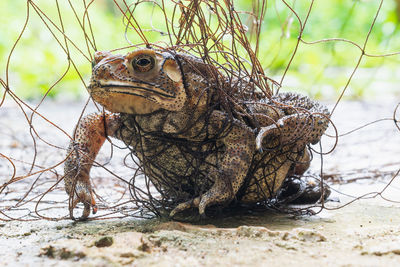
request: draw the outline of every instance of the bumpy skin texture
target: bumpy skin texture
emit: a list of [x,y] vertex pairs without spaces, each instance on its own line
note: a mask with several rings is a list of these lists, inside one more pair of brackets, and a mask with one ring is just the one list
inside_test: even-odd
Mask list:
[[73,139],[68,150],[69,156],[65,165],[65,188],[70,197],[70,214],[73,219],[73,210],[78,202],[85,204],[82,219],[89,217],[91,208],[96,211],[89,175],[90,169],[97,154],[105,140],[109,136],[122,140],[131,148],[140,161],[144,171],[159,191],[168,196],[179,204],[170,212],[171,216],[191,207],[198,207],[200,215],[204,215],[207,207],[214,204],[225,204],[235,199],[247,203],[254,203],[273,197],[285,179],[295,174],[300,176],[308,168],[310,158],[307,148],[308,144],[318,142],[329,122],[327,109],[306,97],[295,94],[285,93],[279,94],[270,99],[260,99],[256,101],[237,101],[260,123],[257,128],[241,116],[229,116],[219,104],[222,100],[217,91],[215,81],[225,79],[216,69],[191,56],[167,51],[158,51],[150,49],[140,49],[123,56],[104,52],[96,52],[91,84],[88,88],[92,98],[111,113],[93,114],[83,118],[76,128]]

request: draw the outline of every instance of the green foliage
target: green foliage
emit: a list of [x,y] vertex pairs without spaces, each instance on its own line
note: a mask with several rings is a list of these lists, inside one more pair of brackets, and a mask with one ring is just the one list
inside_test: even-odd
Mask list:
[[[82,30],[67,1],[59,1],[66,36],[70,39],[66,46],[63,34],[47,20],[48,28],[35,11],[33,7],[29,6],[29,18],[26,29],[10,57],[9,74],[9,87],[20,97],[24,99],[37,99],[42,97],[47,93],[47,97],[53,97],[61,94],[70,98],[75,98],[86,94],[83,84],[75,68],[68,59],[65,49],[68,48],[70,57],[84,80],[88,81],[91,70],[90,58],[85,58],[83,54],[90,57],[94,51],[93,47],[88,53]],[[27,15],[27,4],[22,1],[8,1],[0,1],[0,23],[8,27],[0,27],[0,67],[2,71],[6,69],[6,64],[12,48],[23,28]],[[98,45],[97,50],[126,46],[123,36],[123,28],[121,17],[114,14],[105,3],[100,2],[90,8],[90,18]],[[55,1],[40,1],[39,8],[60,28],[57,6]],[[80,8],[76,10],[76,14],[83,15],[83,6],[73,6]],[[5,79],[6,75],[3,71],[1,78]],[[64,48],[57,42],[56,37]],[[57,81],[62,77],[61,82]]]
[[[91,47],[88,51],[83,33],[70,6],[67,1],[59,1],[66,34],[70,40],[67,47],[63,36],[55,27],[50,25],[51,33],[33,8],[29,5],[29,19],[27,27],[11,57],[9,72],[9,86],[18,96],[26,99],[39,98],[46,94],[50,97],[61,96],[76,98],[86,94],[83,83],[75,68],[76,67],[86,83],[89,79],[91,70],[90,58],[95,49]],[[345,85],[362,52],[352,44],[343,42],[323,42],[316,44],[300,44],[283,83],[288,89],[303,90],[316,97],[336,97]],[[343,0],[333,1],[316,0],[303,33],[303,39],[307,42],[330,38],[342,38],[350,40],[362,47],[378,7],[380,1]],[[300,28],[300,24],[296,17],[282,1],[267,1],[267,11],[262,27],[259,57],[268,75],[279,81],[283,75],[296,46]],[[129,45],[124,36],[125,29],[122,18],[122,14],[111,0],[94,1],[89,10],[90,20],[95,38],[97,50],[108,50]],[[10,51],[24,25],[28,5],[25,1],[1,0],[0,5],[0,41],[0,62],[1,78],[5,79],[5,70]],[[400,36],[394,1],[384,1],[382,9],[369,39],[366,52],[370,54],[383,54],[400,50]],[[399,81],[395,71],[399,63],[399,56],[384,58],[363,58],[360,67],[362,74],[357,80],[357,74],[350,85],[349,97],[361,97],[370,94],[371,79],[376,78],[380,68],[389,73],[384,79]],[[146,30],[153,27],[165,32],[164,19],[160,10],[149,5],[144,5],[135,13],[135,17]],[[34,1],[49,18],[60,26],[56,1]],[[299,0],[290,3],[304,23],[311,1]],[[168,37],[159,32],[144,32],[151,42],[168,41]],[[250,0],[234,1],[238,9],[250,11],[252,4]],[[142,42],[133,29],[127,31],[127,37],[133,44]],[[73,1],[78,17],[82,20],[84,7],[74,3],[80,1]],[[243,13],[242,19],[251,30],[252,19]],[[75,66],[69,61],[66,53],[55,39],[55,36],[68,52]],[[167,10],[172,10],[173,5],[167,1]],[[210,18],[210,23],[217,23],[217,20]],[[88,21],[85,20],[88,35]]]

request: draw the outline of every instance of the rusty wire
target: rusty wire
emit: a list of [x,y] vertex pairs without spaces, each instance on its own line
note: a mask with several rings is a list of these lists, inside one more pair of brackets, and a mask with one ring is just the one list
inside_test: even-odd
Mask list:
[[[71,135],[60,126],[55,124],[39,110],[50,92],[66,75],[72,69],[78,74],[84,87],[88,86],[72,56],[72,50],[86,59],[88,64],[93,60],[93,52],[98,50],[91,18],[91,6],[96,5],[95,1],[82,0],[84,8],[81,14],[76,4],[69,0],[69,10],[62,10],[56,0],[57,19],[52,18],[42,10],[38,1],[26,0],[26,21],[21,23],[22,29],[8,56],[5,71],[5,78],[0,80],[3,91],[0,107],[2,111],[5,101],[13,102],[25,120],[31,142],[19,141],[16,146],[23,146],[32,156],[29,161],[0,152],[0,162],[9,173],[1,173],[0,199],[2,203],[0,207],[0,221],[19,220],[23,221],[44,219],[51,220],[67,219],[68,198],[63,189],[63,175],[59,168],[66,161],[66,146],[52,143],[47,136],[37,130],[34,121],[40,119],[47,125],[63,135],[66,140],[72,140]],[[267,14],[267,0],[254,1],[249,10],[240,10],[234,5],[234,1],[212,1],[202,0],[188,1],[140,0],[136,1],[114,0],[113,4],[125,26],[125,36],[128,46],[114,49],[113,51],[131,49],[135,47],[148,47],[193,55],[201,59],[211,67],[210,72],[216,71],[214,83],[220,88],[221,104],[227,113],[235,117],[246,117],[257,128],[257,120],[243,108],[242,101],[256,102],[263,98],[268,99],[279,92],[300,46],[334,42],[343,42],[357,48],[361,53],[331,113],[333,113],[342,99],[357,71],[363,58],[368,57],[397,57],[400,52],[393,52],[382,54],[373,54],[368,51],[367,44],[383,4],[381,0],[374,16],[371,20],[371,26],[361,45],[354,41],[341,38],[331,38],[313,41],[305,40],[303,34],[314,9],[314,1],[310,1],[307,13],[303,18],[295,11],[294,4],[281,0],[299,25],[298,38],[280,78],[279,82],[268,76],[259,60],[259,55],[266,52],[259,46],[263,20]],[[99,201],[100,214],[89,219],[123,218],[128,216],[146,218],[153,214],[162,215],[165,209],[169,210],[179,201],[185,200],[191,196],[174,195],[172,186],[154,189],[154,185],[144,173],[143,167],[127,146],[116,144],[110,139],[110,157],[94,162],[102,171],[102,176],[112,176],[114,179],[100,179],[96,188],[96,196]],[[10,81],[10,68],[13,54],[16,49],[30,49],[19,46],[33,13],[43,22],[43,30],[48,30],[65,55],[65,70],[35,105],[29,104],[17,95]],[[326,174],[323,169],[323,156],[335,149],[339,137],[352,133],[340,134],[331,121],[336,133],[327,136],[334,139],[331,149],[314,151],[314,157],[321,159],[321,176],[335,182],[352,182],[373,177],[390,176],[390,180],[382,190],[355,197],[343,206],[359,199],[381,196],[387,188],[398,175],[400,170],[379,172],[379,169],[374,169],[362,176],[346,179],[359,171]],[[160,30],[151,23],[151,28],[144,28],[136,18],[135,11],[143,5],[151,5],[153,9],[159,9],[164,17],[164,27]],[[72,12],[83,34],[85,47],[79,47],[67,33],[63,17],[63,12]],[[274,199],[266,199],[264,204],[268,207],[288,212],[301,213],[317,212],[326,207],[323,202],[304,208],[294,208],[278,205]],[[108,163],[112,158],[115,150],[127,151],[123,164],[132,174],[122,175],[114,171]],[[205,144],[192,145],[174,144],[184,154],[191,150],[201,149]],[[399,130],[398,104],[394,109],[393,117],[375,121],[365,126],[384,120],[391,120]],[[93,102],[89,98],[79,118],[70,118],[77,121],[84,117],[86,106]],[[162,41],[152,40],[149,33],[160,33]],[[107,199],[97,192],[111,191]],[[209,152],[216,153],[219,147],[210,147]],[[298,155],[292,155],[291,161],[298,162]],[[142,43],[131,42],[132,35]],[[195,194],[201,194],[201,188],[194,188]],[[247,86],[240,86],[241,81],[246,81]],[[172,4],[173,8],[169,10],[166,6]],[[278,149],[276,155],[283,152]],[[358,126],[354,131],[361,130]],[[96,108],[101,112],[101,107]]]

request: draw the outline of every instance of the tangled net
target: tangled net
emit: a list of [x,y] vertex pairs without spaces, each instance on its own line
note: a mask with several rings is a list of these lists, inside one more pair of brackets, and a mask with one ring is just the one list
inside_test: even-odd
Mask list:
[[[8,56],[5,79],[0,80],[4,91],[1,104],[3,116],[14,116],[5,104],[12,102],[20,111],[20,119],[28,122],[24,129],[11,130],[3,121],[4,136],[13,136],[12,141],[0,154],[1,171],[8,175],[1,181],[0,196],[2,203],[0,208],[1,220],[36,220],[40,219],[59,220],[68,218],[68,198],[64,191],[62,167],[65,161],[66,149],[65,138],[73,139],[63,126],[55,125],[52,113],[43,114],[40,109],[54,88],[64,80],[71,68],[76,71],[86,88],[86,82],[78,65],[79,57],[89,62],[93,61],[93,52],[98,50],[90,14],[96,1],[83,1],[81,6],[68,2],[68,6],[62,6],[56,1],[57,18],[51,18],[36,1],[28,0],[26,4],[26,21]],[[400,52],[384,54],[370,54],[367,49],[367,44],[384,2],[380,1],[368,32],[362,44],[346,39],[333,38],[309,42],[303,36],[314,8],[314,0],[307,5],[306,13],[301,16],[295,9],[295,2],[291,4],[283,0],[279,2],[289,11],[288,19],[282,23],[284,29],[294,19],[299,25],[298,36],[279,81],[268,77],[259,59],[266,53],[259,43],[264,29],[262,23],[267,15],[268,1],[253,1],[251,10],[242,11],[231,1],[135,1],[131,3],[114,0],[113,9],[122,19],[126,41],[131,45],[113,51],[148,47],[192,55],[201,59],[207,66],[207,75],[214,87],[218,89],[218,102],[209,107],[224,111],[229,121],[233,118],[242,120],[256,129],[260,127],[258,119],[246,107],[245,103],[257,103],[263,99],[272,99],[279,91],[301,46],[325,43],[345,43],[359,50],[360,54],[331,112],[332,115],[345,94],[363,59],[367,57],[398,58]],[[195,180],[189,182],[189,189],[178,189],[170,185],[177,177],[160,176],[158,180],[165,184],[161,187],[155,186],[146,174],[143,165],[136,157],[130,146],[110,140],[109,156],[102,155],[94,161],[97,168],[92,171],[100,213],[90,219],[98,219],[133,216],[141,218],[162,215],[165,210],[169,211],[178,203],[204,192],[204,185],[200,186]],[[29,104],[21,99],[13,88],[9,75],[13,54],[24,47],[18,45],[23,41],[32,13],[36,14],[66,56],[65,62],[66,70],[46,92],[38,104]],[[184,178],[193,177],[207,181],[205,170],[195,166],[205,165],[207,155],[222,153],[216,142],[230,127],[229,122],[214,138],[201,142],[181,142],[172,136],[160,136],[165,142],[161,150],[173,146],[184,157],[195,159]],[[363,175],[354,177],[347,173],[349,179],[343,179],[346,173],[323,174],[322,158],[336,148],[338,138],[350,133],[339,135],[331,122],[334,134],[327,134],[333,141],[330,149],[310,150],[321,158],[321,176],[335,181],[346,182],[362,179]],[[79,47],[68,32],[64,17],[66,12],[71,12],[81,30],[86,47]],[[262,205],[288,212],[301,212],[326,208],[324,201],[314,205],[298,208],[277,205],[276,200],[266,197]],[[285,161],[300,162],[301,153],[286,153],[293,148],[276,146],[272,151],[272,161],[284,155]],[[395,161],[395,170],[384,172],[373,170],[365,176],[372,177],[374,171],[378,176],[387,175],[391,177],[388,187],[398,174]],[[91,110],[103,111],[89,99],[83,111],[74,115],[80,119]],[[345,205],[360,198],[382,196],[387,187],[379,191],[356,197]],[[391,120],[400,131],[397,104],[391,118],[380,120]],[[142,11],[151,11],[152,17],[146,22],[138,19]],[[157,14],[163,17],[163,23],[157,26],[153,19]],[[273,164],[267,161],[265,169],[269,168],[270,173],[277,172]],[[24,138],[22,131],[28,131],[31,137],[30,145]],[[53,132],[62,134],[63,138],[53,141],[51,136]],[[63,114],[65,123],[73,118],[73,114]],[[122,155],[123,163],[116,163],[115,158]],[[299,108],[293,112],[302,113],[303,109]],[[117,179],[104,178],[112,175]],[[211,179],[205,184],[213,184]],[[38,130],[44,124],[44,130]],[[279,106],[286,103],[275,103]]]

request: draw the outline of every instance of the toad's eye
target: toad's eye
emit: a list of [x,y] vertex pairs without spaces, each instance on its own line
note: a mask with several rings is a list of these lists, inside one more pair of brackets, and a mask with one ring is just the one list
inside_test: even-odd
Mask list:
[[139,72],[145,72],[149,71],[154,67],[155,63],[155,61],[153,57],[149,55],[140,55],[135,58],[134,58],[132,62],[132,66],[134,69],[135,70]]

